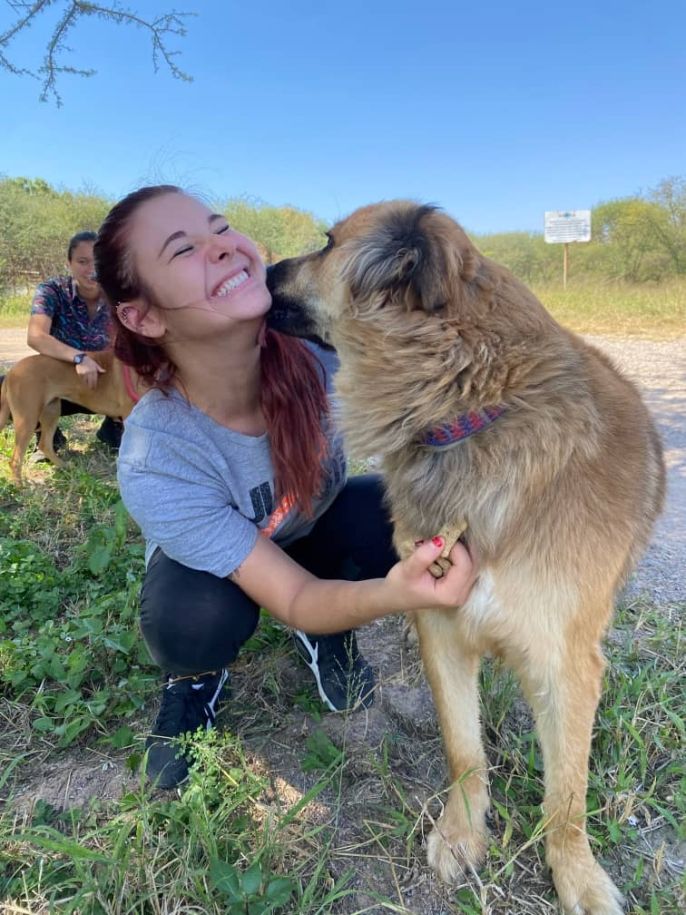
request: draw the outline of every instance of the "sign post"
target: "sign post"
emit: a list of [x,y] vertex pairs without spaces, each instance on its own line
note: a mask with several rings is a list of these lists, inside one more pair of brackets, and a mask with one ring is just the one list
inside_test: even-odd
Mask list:
[[563,288],[566,289],[567,283],[569,260],[569,244],[575,242],[589,242],[591,238],[591,210],[579,210],[575,211],[545,211],[544,238],[546,243],[560,243],[564,244],[563,253]]

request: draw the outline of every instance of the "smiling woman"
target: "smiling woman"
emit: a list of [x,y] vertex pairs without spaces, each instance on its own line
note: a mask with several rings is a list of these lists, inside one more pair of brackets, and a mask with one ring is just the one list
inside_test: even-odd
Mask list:
[[231,228],[225,218],[173,186],[141,188],[115,206],[102,225],[95,248],[97,274],[118,326],[114,352],[144,378],[150,388],[128,417],[117,467],[122,498],[147,539],[147,571],[142,591],[141,626],[151,654],[166,673],[161,708],[148,742],[147,772],[162,787],[174,787],[187,777],[188,763],[174,740],[182,733],[211,725],[228,677],[226,669],[257,626],[260,606],[294,629],[296,647],[313,673],[321,699],[330,710],[339,711],[372,704],[374,673],[360,655],[352,627],[391,612],[461,604],[475,577],[470,556],[461,545],[452,550],[453,567],[439,582],[428,571],[444,544],[427,541],[405,562],[397,563],[378,478],[371,476],[347,480],[341,443],[329,418],[326,371],[315,348],[266,328],[265,317],[270,305],[265,268],[252,241]]
[[[93,247],[96,236],[93,231],[82,231],[72,237],[67,248],[68,275],[52,277],[39,284],[33,298],[27,332],[27,345],[38,353],[69,364],[91,390],[97,387],[98,379],[104,370],[87,352],[104,350],[110,347],[111,325],[110,317],[99,286],[93,277],[94,261]],[[121,422],[106,416],[97,434],[97,439],[116,451],[119,445],[122,429]],[[61,400],[61,414],[92,413],[89,409],[78,403]],[[61,448],[66,441],[58,427],[54,439],[55,448]],[[38,451],[35,456],[44,459],[42,452]]]

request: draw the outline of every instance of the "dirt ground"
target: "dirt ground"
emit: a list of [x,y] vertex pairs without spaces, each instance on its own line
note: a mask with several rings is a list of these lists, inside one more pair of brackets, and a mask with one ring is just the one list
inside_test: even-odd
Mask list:
[[33,351],[26,345],[26,330],[23,328],[0,328],[0,372],[4,372],[15,362],[25,356],[32,354]]

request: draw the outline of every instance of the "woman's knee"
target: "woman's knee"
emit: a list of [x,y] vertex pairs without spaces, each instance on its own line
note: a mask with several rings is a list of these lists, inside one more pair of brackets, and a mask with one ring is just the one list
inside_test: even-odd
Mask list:
[[192,674],[223,667],[234,661],[240,648],[255,630],[259,619],[259,607],[236,585],[227,579],[222,579],[208,573],[187,568],[158,550],[151,559],[141,592],[141,630],[153,658],[164,670],[179,674]]

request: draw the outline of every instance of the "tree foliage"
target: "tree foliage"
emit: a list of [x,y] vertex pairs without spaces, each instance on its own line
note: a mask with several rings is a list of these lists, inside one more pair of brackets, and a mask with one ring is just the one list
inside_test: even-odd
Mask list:
[[[65,272],[68,241],[72,235],[83,230],[97,230],[113,201],[86,189],[78,192],[56,189],[42,178],[0,178],[0,291],[18,292],[45,277]],[[230,223],[238,230],[255,240],[266,262],[271,263],[280,258],[305,253],[323,245],[326,226],[309,213],[292,206],[275,207],[247,198],[234,198],[227,203],[225,211]]]
[[[572,274],[576,277],[585,276],[632,282],[657,281],[686,273],[686,178],[673,177],[664,180],[648,193],[602,202],[592,209],[592,242],[571,245]],[[475,242],[482,252],[512,269],[514,273],[528,283],[545,283],[560,277],[562,260],[561,245],[545,243],[541,234],[520,232],[475,237]]]
[[679,274],[686,274],[686,177],[671,177],[661,181],[651,193],[651,199],[658,207],[653,225],[654,231],[671,260],[675,272]]
[[[686,273],[686,178],[668,178],[644,195],[603,202],[592,211],[593,242],[571,246],[571,275],[574,279],[587,278],[636,282],[657,281]],[[77,231],[96,230],[113,202],[87,188],[77,192],[57,189],[41,178],[0,177],[0,292],[24,290],[39,279],[65,270],[68,239]],[[223,209],[231,225],[254,240],[267,264],[323,247],[327,225],[310,213],[293,206],[273,206],[252,197],[230,198]],[[541,233],[512,232],[473,237],[482,253],[505,265],[528,284],[556,282],[561,276],[562,246],[546,244]]]
[[230,224],[240,232],[254,240],[260,249],[266,263],[271,264],[280,259],[294,256],[311,251],[323,246],[327,225],[309,213],[292,206],[275,207],[251,198],[233,198],[227,202],[224,212]]
[[69,238],[78,231],[97,230],[111,204],[108,200],[86,190],[81,192],[57,191],[42,179],[31,179],[20,177],[0,180],[0,288],[18,290],[40,278],[64,272]]
[[[110,25],[123,25],[136,28],[147,33],[151,43],[153,64],[155,72],[163,62],[175,78],[190,82],[191,77],[175,63],[179,52],[170,49],[169,42],[172,37],[184,37],[186,33],[184,20],[193,14],[173,10],[158,16],[144,16],[131,9],[122,7],[119,3],[95,3],[84,0],[6,0],[17,17],[0,35],[0,68],[16,75],[36,78],[42,82],[40,97],[41,102],[52,97],[59,107],[62,103],[57,87],[58,78],[64,74],[92,76],[96,70],[78,68],[64,62],[65,57],[71,50],[66,40],[83,19],[96,18]],[[51,29],[42,63],[36,70],[18,66],[8,56],[8,49],[16,37],[54,10],[59,14]]]
[[482,253],[494,260],[509,267],[516,276],[528,283],[555,280],[560,274],[560,257],[554,246],[545,243],[542,234],[522,232],[509,232],[475,237],[474,240]]

